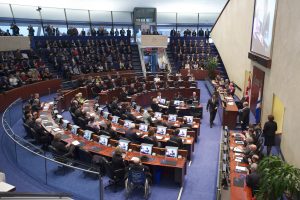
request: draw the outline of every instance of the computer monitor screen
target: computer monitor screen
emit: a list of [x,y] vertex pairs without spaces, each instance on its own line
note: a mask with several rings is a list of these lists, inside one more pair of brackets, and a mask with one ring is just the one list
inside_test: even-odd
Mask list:
[[144,154],[151,155],[152,151],[152,149],[153,145],[151,144],[147,144],[143,143],[141,144],[140,153]]
[[186,137],[187,135],[187,129],[185,128],[181,128],[180,127],[178,136],[182,137]]
[[67,120],[62,120],[63,122],[62,127],[63,129],[67,129],[67,127],[70,122]]
[[184,101],[174,100],[174,105],[177,105],[178,106],[182,103],[184,103]]
[[107,146],[108,144],[109,139],[110,137],[106,135],[100,135],[99,142],[101,144]]
[[72,125],[71,132],[71,133],[76,135],[78,130],[80,127],[76,125]]
[[119,142],[119,147],[124,150],[127,151],[128,151],[128,149],[130,141],[120,139]]
[[91,140],[92,134],[93,132],[89,130],[85,130],[84,133],[83,137],[88,140]]
[[155,112],[154,115],[155,118],[160,119],[161,119],[162,115],[162,113],[160,112]]
[[166,133],[166,131],[167,127],[161,126],[157,126],[157,130],[156,133],[158,134],[165,135]]
[[178,147],[176,147],[166,146],[165,149],[166,149],[165,154],[166,158],[167,157],[177,158],[178,152]]
[[165,104],[166,103],[166,99],[160,99],[159,103],[161,104]]
[[169,114],[168,119],[168,121],[173,122],[175,122],[177,118],[177,115],[171,114]]
[[183,116],[186,118],[187,124],[193,124],[193,116]]
[[144,132],[148,131],[148,125],[146,124],[140,124],[139,126],[139,130],[144,131]]
[[129,120],[125,120],[124,123],[124,127],[130,128],[132,123],[133,122]]
[[64,118],[63,117],[62,115],[56,115],[55,123],[56,121],[56,123],[60,123],[60,120]]
[[140,112],[141,106],[136,105],[135,110],[138,112]]
[[110,113],[108,112],[103,112],[103,117],[106,119],[108,119],[108,117]]
[[117,116],[113,116],[112,121],[112,123],[118,123],[119,117]]

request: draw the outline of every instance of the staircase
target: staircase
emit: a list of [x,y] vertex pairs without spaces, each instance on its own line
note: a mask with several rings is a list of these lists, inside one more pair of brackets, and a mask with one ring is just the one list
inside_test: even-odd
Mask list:
[[216,47],[214,44],[211,44],[211,48],[215,50],[218,54],[218,58],[219,60],[217,69],[220,73],[220,76],[225,79],[229,79],[226,69],[223,63],[219,53],[218,52],[217,48]]
[[138,73],[142,73],[142,70],[140,57],[139,53],[138,46],[137,44],[133,44],[131,45],[132,49],[132,65],[134,69],[134,71]]
[[174,62],[173,54],[171,50],[169,43],[166,50],[166,51],[170,65],[172,66],[170,66],[171,70],[171,73],[176,73],[177,71],[177,69]]

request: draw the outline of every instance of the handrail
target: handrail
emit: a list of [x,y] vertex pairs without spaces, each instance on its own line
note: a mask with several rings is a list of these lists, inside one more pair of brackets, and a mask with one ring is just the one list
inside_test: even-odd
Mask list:
[[18,141],[14,139],[14,137],[8,133],[8,131],[4,125],[5,123],[10,130],[13,134],[13,136],[20,138],[20,140],[26,141],[15,134],[14,133],[7,121],[4,118],[8,109],[18,101],[22,100],[20,98],[16,100],[11,104],[7,107],[2,116],[2,122],[4,130],[5,133],[17,144],[23,148],[27,150],[33,154],[34,154],[52,162],[71,168],[86,172],[98,175],[100,175],[100,173],[98,172],[88,170],[73,166],[65,164],[66,163],[59,162],[44,155],[42,155],[34,151],[33,151],[27,147],[23,145]]
[[71,195],[67,193],[32,193],[16,192],[0,192],[0,198],[3,197],[41,197],[45,198],[48,197],[50,198],[57,197],[61,198],[66,197],[71,197]]
[[210,32],[212,32],[219,19],[223,13],[227,6],[230,1],[231,0],[227,0],[226,4],[225,5],[219,15],[217,19],[212,27]]

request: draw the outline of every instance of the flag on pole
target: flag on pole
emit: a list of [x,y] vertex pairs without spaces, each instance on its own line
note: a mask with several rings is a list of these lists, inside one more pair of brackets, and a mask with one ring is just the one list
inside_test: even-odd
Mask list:
[[251,79],[249,75],[248,80],[248,84],[245,91],[244,95],[245,99],[248,103],[250,103],[250,99],[251,87]]
[[256,105],[256,109],[255,113],[256,123],[260,123],[261,119],[261,87],[259,90],[259,93]]

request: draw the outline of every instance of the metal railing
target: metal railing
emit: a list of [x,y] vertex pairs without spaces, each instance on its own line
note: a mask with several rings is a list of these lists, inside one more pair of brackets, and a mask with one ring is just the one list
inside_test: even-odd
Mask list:
[[22,111],[23,103],[21,99],[18,99],[8,107],[3,114],[2,119],[4,130],[3,138],[5,142],[3,148],[8,159],[19,167],[23,171],[34,179],[38,181],[42,184],[48,185],[58,190],[58,191],[68,193],[75,197],[82,199],[98,199],[103,200],[103,190],[102,179],[99,172],[92,171],[82,164],[76,163],[76,166],[71,165],[59,162],[52,158],[51,154],[42,150],[21,137],[20,135],[15,133],[16,126],[22,118]]

